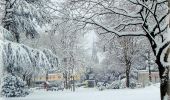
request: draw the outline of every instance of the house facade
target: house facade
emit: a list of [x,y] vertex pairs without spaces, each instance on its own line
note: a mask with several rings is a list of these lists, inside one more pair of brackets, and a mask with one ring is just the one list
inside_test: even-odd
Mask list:
[[[52,81],[57,81],[55,82],[60,81],[58,82],[63,81],[65,80],[63,76],[63,73],[52,73],[50,74],[46,75],[48,76],[44,75],[43,75],[35,77],[35,81],[38,82],[45,82],[46,80],[47,78],[49,82]],[[80,75],[78,74],[76,75],[74,75],[74,80],[80,80]]]
[[[149,76],[149,71],[147,70],[139,70],[138,73],[138,83],[140,83],[144,86],[148,85],[150,83]],[[154,83],[159,83],[160,79],[159,78],[159,72],[151,72],[151,82]]]

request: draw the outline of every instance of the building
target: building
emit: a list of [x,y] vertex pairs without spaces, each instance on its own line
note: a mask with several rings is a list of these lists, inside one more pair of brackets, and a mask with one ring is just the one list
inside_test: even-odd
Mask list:
[[[48,75],[46,79],[46,75],[42,75],[35,77],[35,81],[38,82],[45,82],[46,80],[47,78],[49,82],[53,82],[51,81],[55,82],[53,81],[60,82],[65,80],[63,76],[63,73],[51,73],[49,74]],[[81,75],[78,74],[74,75],[74,80],[80,80],[80,76]]]
[[[48,79],[47,77],[48,81],[62,81],[63,79],[63,77],[61,73],[55,73],[51,74],[48,74]],[[46,75],[41,75],[39,76],[38,76],[34,79],[37,81],[42,82],[46,81]]]
[[[147,70],[139,70],[138,73],[138,83],[140,83],[144,86],[145,86],[150,83],[149,78],[149,71]],[[152,83],[158,83],[160,79],[159,78],[159,72],[151,72],[151,75]]]

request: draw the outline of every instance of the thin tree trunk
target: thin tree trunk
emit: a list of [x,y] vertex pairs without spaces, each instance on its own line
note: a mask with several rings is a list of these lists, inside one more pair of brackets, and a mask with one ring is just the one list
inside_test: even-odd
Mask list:
[[68,83],[66,82],[68,82],[67,78],[68,80],[68,76],[66,72],[65,74],[65,88],[68,89]]
[[130,86],[130,84],[129,73],[130,72],[126,71],[126,87],[129,88]]
[[75,80],[73,75],[73,92],[75,92]]

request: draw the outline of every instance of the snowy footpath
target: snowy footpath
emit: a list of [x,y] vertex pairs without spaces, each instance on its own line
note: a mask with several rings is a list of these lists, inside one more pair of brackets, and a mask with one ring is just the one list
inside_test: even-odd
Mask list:
[[160,100],[159,97],[160,97],[159,92],[159,86],[157,85],[153,85],[145,88],[133,89],[122,89],[114,90],[116,89],[110,90],[106,90],[100,91],[96,89],[82,88],[78,88],[75,92],[67,91],[51,91],[37,90],[32,93],[29,95],[25,97],[19,98],[1,98],[1,100]]

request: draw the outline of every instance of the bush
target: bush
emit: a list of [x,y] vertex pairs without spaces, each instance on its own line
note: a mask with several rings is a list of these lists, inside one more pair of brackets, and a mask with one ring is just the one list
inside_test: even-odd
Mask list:
[[119,81],[115,81],[106,88],[111,89],[119,89],[120,87],[120,82]]
[[[126,78],[123,78],[123,79],[111,82],[113,83],[109,85],[108,84],[107,89],[122,89],[127,88],[126,85]],[[130,86],[128,87],[133,89],[137,87],[136,81],[135,80],[131,80],[129,85]]]
[[123,78],[121,81],[120,89],[122,89],[126,88],[126,78]]
[[103,91],[105,88],[105,86],[100,86],[98,87],[99,91]]
[[9,74],[5,76],[2,81],[1,95],[7,97],[21,97],[25,96],[29,94],[28,90],[26,86],[26,84],[23,80],[22,82],[22,79],[16,76],[14,76],[10,74]]
[[136,83],[132,83],[134,82],[130,83],[130,88],[132,88],[132,89],[136,88],[137,84],[136,86]]

